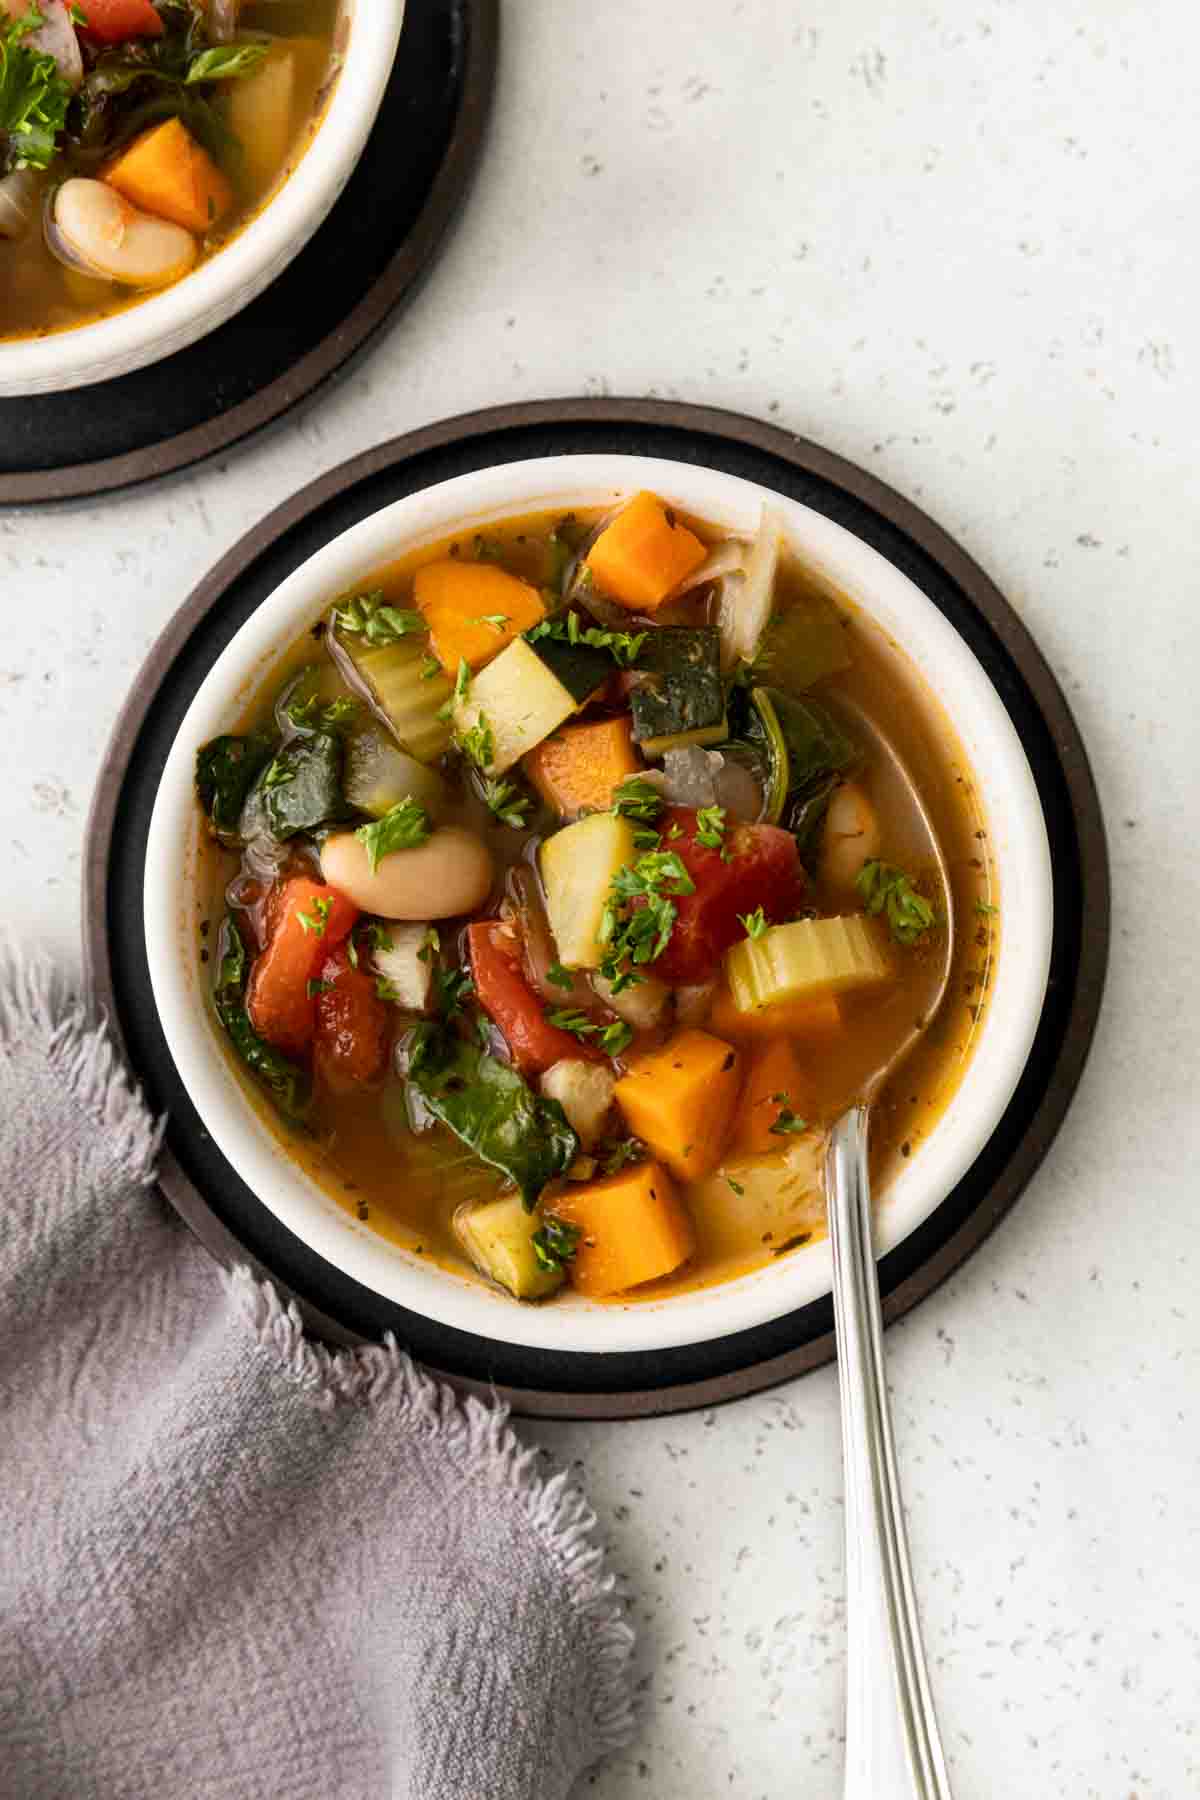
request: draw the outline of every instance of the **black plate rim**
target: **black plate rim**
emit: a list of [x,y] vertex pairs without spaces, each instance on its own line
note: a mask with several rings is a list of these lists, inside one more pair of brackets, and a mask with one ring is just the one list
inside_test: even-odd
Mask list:
[[[152,445],[92,461],[18,473],[0,473],[0,505],[48,503],[86,498],[177,474],[279,422],[284,415],[315,394],[356,356],[400,307],[417,293],[467,196],[485,140],[499,58],[500,0],[461,0],[469,15],[462,85],[447,149],[414,225],[370,288],[327,336],[261,390],[215,417]],[[109,384],[97,383],[97,394]]]
[[[434,423],[365,451],[307,485],[245,534],[194,589],[157,641],[117,721],[103,762],[88,822],[84,874],[84,954],[90,989],[107,1012],[119,1041],[119,1014],[108,944],[106,896],[114,824],[126,765],[162,679],[197,624],[227,589],[282,537],[324,505],[380,473],[430,452],[525,428],[562,426],[661,427],[732,447],[745,446],[840,488],[900,530],[935,561],[987,623],[1012,659],[1051,736],[1071,808],[1082,889],[1087,895],[1087,930],[1082,932],[1053,1077],[1040,1094],[1020,1143],[991,1188],[958,1229],[908,1278],[889,1286],[886,1257],[881,1265],[885,1320],[891,1322],[927,1296],[985,1240],[1031,1179],[1058,1131],[1083,1073],[1101,1008],[1109,945],[1111,900],[1106,836],[1099,798],[1083,742],[1062,689],[1021,620],[978,564],[935,521],[872,475],[820,445],[760,420],[710,407],[646,399],[605,397],[539,401],[485,409]],[[646,1388],[582,1392],[565,1387],[505,1386],[446,1369],[434,1370],[462,1391],[498,1396],[524,1417],[635,1418],[724,1403],[816,1368],[836,1354],[831,1330],[779,1355],[704,1379]],[[170,1202],[220,1261],[249,1261],[260,1275],[270,1276],[210,1208],[167,1152],[158,1182]],[[364,1341],[318,1307],[298,1301],[308,1329],[336,1345]]]

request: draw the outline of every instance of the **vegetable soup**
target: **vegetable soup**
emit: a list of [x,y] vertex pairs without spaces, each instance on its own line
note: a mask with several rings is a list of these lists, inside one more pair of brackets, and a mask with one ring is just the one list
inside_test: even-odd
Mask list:
[[[932,1128],[965,1067],[985,999],[996,935],[990,857],[969,773],[934,700],[876,626],[789,553],[768,508],[753,542],[736,541],[640,492],[611,513],[523,517],[419,551],[331,602],[310,633],[282,653],[238,729],[198,750],[196,794],[208,821],[198,952],[210,983],[213,1026],[294,1157],[354,1216],[411,1250],[493,1282],[519,1300],[546,1302],[562,1290],[628,1302],[730,1277],[802,1248],[825,1233],[821,1173],[827,1130],[920,1022],[918,1047],[875,1103],[872,1155],[881,1182]],[[913,850],[924,838],[880,733],[914,777],[950,870],[950,894]],[[921,1016],[954,930],[952,988],[936,1019]]]
[[0,0],[0,339],[45,335],[105,317],[178,280],[222,247],[264,202],[301,153],[316,124],[332,70],[338,0],[31,0]]

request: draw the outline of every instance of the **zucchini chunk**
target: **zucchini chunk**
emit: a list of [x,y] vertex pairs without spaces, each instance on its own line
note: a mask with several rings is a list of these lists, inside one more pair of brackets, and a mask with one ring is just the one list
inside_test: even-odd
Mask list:
[[517,1192],[479,1203],[469,1203],[460,1208],[453,1219],[454,1233],[472,1264],[519,1300],[540,1300],[558,1291],[567,1277],[563,1266],[546,1268],[538,1258],[533,1236],[543,1227],[540,1211],[527,1212]]
[[[579,696],[552,668],[544,651],[566,649],[578,654],[578,647],[541,642],[535,647],[518,637],[468,684],[466,694],[454,706],[454,727],[460,740],[482,739],[483,750],[473,758],[487,775],[503,774],[559,727],[582,704]],[[595,690],[592,683],[582,697]]]
[[408,796],[418,802],[435,822],[443,815],[449,802],[445,784],[436,772],[388,740],[381,730],[368,730],[353,734],[347,741],[345,752],[344,789],[347,800],[354,808],[380,819]]
[[591,646],[543,636],[529,646],[539,659],[573,696],[579,706],[585,704],[607,681],[613,672],[614,663],[606,652]]
[[634,739],[646,756],[658,757],[673,749],[722,741],[728,734],[720,661],[720,638],[713,627],[664,627],[648,633],[635,667],[644,678],[630,695]]
[[802,920],[771,927],[757,939],[745,938],[725,953],[725,972],[736,1007],[743,1012],[754,1012],[779,1002],[838,994],[887,981],[892,973],[874,928],[859,914],[840,917]]
[[448,720],[439,717],[454,690],[440,669],[430,669],[425,639],[405,639],[376,647],[347,635],[339,637],[339,646],[349,658],[402,747],[423,763],[435,762],[448,748],[451,732]]
[[589,815],[549,837],[542,845],[539,858],[549,920],[561,963],[567,968],[598,968],[605,950],[599,935],[612,880],[617,871],[636,860],[635,832],[631,821],[608,812]]

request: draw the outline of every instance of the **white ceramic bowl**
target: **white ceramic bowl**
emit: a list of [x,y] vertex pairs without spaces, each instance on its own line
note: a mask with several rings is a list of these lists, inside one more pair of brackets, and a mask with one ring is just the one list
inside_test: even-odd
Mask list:
[[237,313],[273,281],[306,244],[332,208],[355,167],[378,112],[394,61],[406,0],[340,0],[345,60],[314,138],[276,194],[227,247],[182,280],[113,317],[41,338],[0,342],[0,395],[13,397],[75,388],[116,377],[171,355],[206,334]]
[[[830,1291],[828,1244],[819,1244],[723,1285],[649,1302],[600,1306],[569,1295],[541,1308],[521,1305],[393,1246],[338,1208],[288,1155],[248,1101],[216,1039],[201,985],[196,930],[203,904],[197,882],[201,822],[193,793],[194,757],[200,744],[230,728],[279,653],[313,623],[330,598],[403,552],[520,512],[600,505],[645,486],[701,518],[744,535],[754,531],[765,490],[726,474],[671,462],[620,456],[578,456],[528,461],[462,476],[401,500],[349,529],[293,573],[248,620],[210,670],[187,714],[163,773],[151,824],[146,857],[145,924],[149,968],[160,1017],[176,1066],[214,1140],[253,1191],[299,1239],[365,1286],[419,1313],[491,1339],[568,1351],[652,1350],[721,1337],[783,1315]],[[985,1145],[1011,1097],[1031,1046],[1046,989],[1053,907],[1048,841],[1032,774],[1007,712],[975,657],[930,601],[878,553],[815,511],[770,494],[790,539],[901,646],[940,699],[974,771],[988,826],[1003,904],[1002,941],[983,1028],[951,1105],[888,1188],[878,1225],[881,1251],[899,1243],[934,1211]]]

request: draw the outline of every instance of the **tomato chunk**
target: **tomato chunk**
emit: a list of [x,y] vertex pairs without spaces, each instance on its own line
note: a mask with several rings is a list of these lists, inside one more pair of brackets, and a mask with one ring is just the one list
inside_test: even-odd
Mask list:
[[[795,838],[782,828],[761,824],[728,824],[721,851],[697,842],[697,813],[691,808],[671,807],[660,822],[663,850],[676,850],[695,885],[695,893],[673,897],[678,915],[667,948],[653,965],[653,974],[672,986],[701,982],[714,972],[725,950],[745,934],[739,918],[761,907],[769,923],[782,923],[793,918],[803,905],[806,881]],[[680,835],[672,838],[672,827],[678,827]]]
[[336,890],[309,877],[296,874],[279,883],[268,898],[266,909],[271,937],[252,969],[247,999],[248,1016],[258,1034],[286,1054],[295,1057],[305,1056],[312,1042],[315,1026],[315,997],[308,988],[331,949],[343,941],[359,916],[358,908]]
[[543,1002],[524,976],[517,941],[495,922],[477,922],[469,927],[466,935],[473,979],[479,1004],[505,1038],[515,1067],[524,1075],[539,1074],[564,1058],[604,1061],[604,1055],[588,1042],[548,1022]]
[[164,29],[162,20],[150,0],[78,0],[78,10],[86,16],[86,24],[80,27],[103,43],[116,43],[132,37],[156,37],[162,35]]
[[344,943],[322,962],[316,999],[314,1067],[319,1079],[336,1092],[344,1092],[379,1081],[386,1071],[391,1041],[391,1014],[387,1003],[379,998],[374,977],[361,968],[352,965]]

